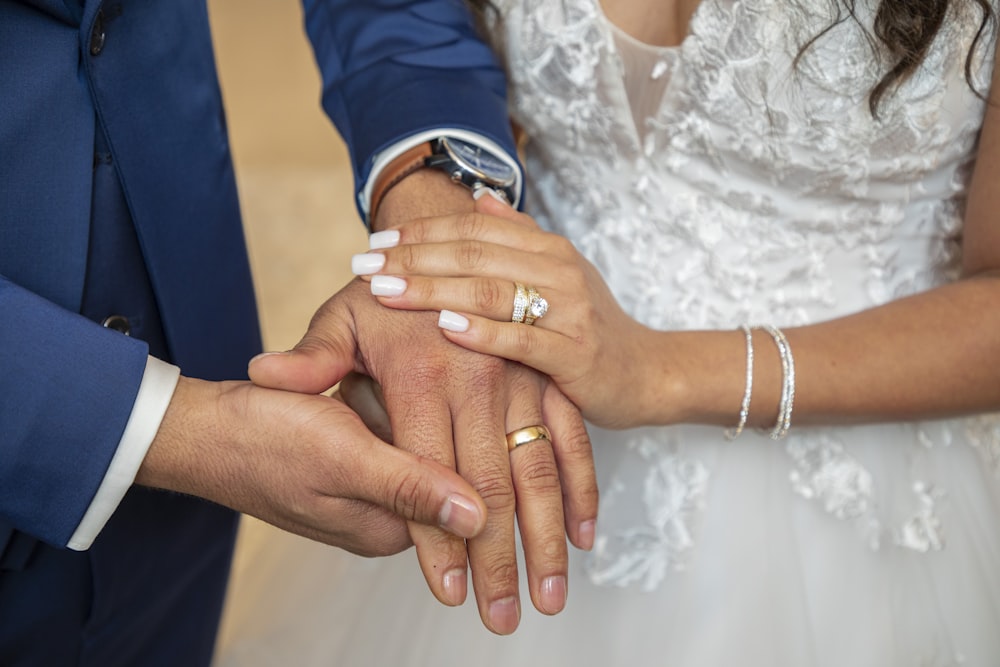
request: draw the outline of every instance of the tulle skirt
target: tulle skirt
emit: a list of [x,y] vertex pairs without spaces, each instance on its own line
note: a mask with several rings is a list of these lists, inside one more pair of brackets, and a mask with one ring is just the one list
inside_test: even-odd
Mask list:
[[270,665],[551,667],[588,665],[753,666],[1000,666],[1000,419],[983,418],[918,425],[861,426],[842,429],[798,429],[783,443],[753,432],[727,443],[718,428],[680,427],[613,433],[592,429],[603,495],[597,547],[592,555],[572,551],[567,610],[552,618],[535,611],[524,591],[521,626],[511,637],[494,636],[482,626],[473,600],[458,608],[443,608],[428,592],[412,551],[388,559],[366,560],[280,532],[257,522],[246,522],[217,656],[217,667]]

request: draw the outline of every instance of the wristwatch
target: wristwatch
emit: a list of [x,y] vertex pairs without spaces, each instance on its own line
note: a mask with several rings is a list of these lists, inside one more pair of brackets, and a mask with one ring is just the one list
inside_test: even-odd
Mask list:
[[442,170],[456,183],[463,185],[473,191],[483,188],[488,188],[504,197],[509,204],[516,205],[516,184],[518,175],[516,168],[490,151],[472,143],[453,137],[440,137],[411,148],[392,160],[379,174],[372,189],[369,210],[369,220],[373,220],[380,204],[386,193],[407,176],[422,168],[430,168]]

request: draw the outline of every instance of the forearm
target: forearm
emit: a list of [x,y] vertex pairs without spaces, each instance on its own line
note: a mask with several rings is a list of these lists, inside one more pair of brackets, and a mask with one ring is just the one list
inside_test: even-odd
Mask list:
[[[837,319],[804,327],[783,328],[795,360],[794,425],[916,420],[937,418],[1000,409],[1000,308],[1000,275],[985,274]],[[642,376],[643,393],[635,423],[666,423],[689,422],[731,426],[736,423],[745,385],[746,347],[741,331],[657,333],[659,348]],[[754,383],[747,426],[771,428],[777,417],[782,385],[782,369],[777,347],[764,330],[754,330]]]

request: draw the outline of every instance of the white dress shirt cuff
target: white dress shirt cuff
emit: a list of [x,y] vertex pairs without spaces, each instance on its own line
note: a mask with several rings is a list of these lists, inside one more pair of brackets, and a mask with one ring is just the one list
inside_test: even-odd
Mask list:
[[134,481],[137,472],[157,432],[178,383],[180,372],[177,367],[149,356],[134,405],[120,441],[103,480],[81,521],[67,545],[70,549],[80,551],[88,549],[115,510]]
[[371,222],[369,218],[372,191],[381,171],[397,157],[414,146],[443,136],[452,137],[477,145],[488,150],[510,165],[517,174],[514,186],[514,206],[520,201],[522,192],[522,174],[517,160],[495,142],[477,133],[453,128],[440,128],[430,130],[413,135],[390,146],[374,156],[373,166],[363,187],[358,195],[360,207],[369,226]]

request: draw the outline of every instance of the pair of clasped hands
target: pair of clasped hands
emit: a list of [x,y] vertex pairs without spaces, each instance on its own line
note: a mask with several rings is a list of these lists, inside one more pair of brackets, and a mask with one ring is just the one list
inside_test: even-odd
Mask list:
[[[350,283],[318,309],[304,337],[292,351],[262,354],[249,363],[250,382],[207,382],[182,377],[136,482],[200,496],[262,519],[288,531],[368,556],[393,554],[414,544],[423,575],[436,598],[449,606],[465,602],[470,569],[478,609],[485,626],[499,635],[515,631],[521,614],[514,530],[517,516],[532,603],[541,613],[556,614],[567,604],[568,541],[581,550],[593,547],[598,495],[589,438],[581,414],[605,426],[623,425],[603,415],[605,399],[589,387],[601,387],[599,363],[615,363],[598,352],[600,341],[571,329],[585,325],[572,311],[568,298],[552,304],[570,330],[563,338],[569,345],[525,346],[525,331],[557,335],[541,326],[510,323],[514,284],[497,276],[464,277],[468,251],[491,241],[512,246],[545,237],[577,267],[575,292],[611,302],[586,312],[625,317],[592,269],[560,238],[539,231],[531,219],[487,196],[476,201],[441,174],[425,169],[408,177],[385,196],[375,221],[377,251],[360,257],[382,265]],[[510,246],[487,264],[542,287],[561,281],[538,274],[561,268]],[[552,436],[508,451],[507,433],[543,424]],[[340,381],[339,392],[324,394]]]

